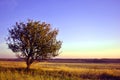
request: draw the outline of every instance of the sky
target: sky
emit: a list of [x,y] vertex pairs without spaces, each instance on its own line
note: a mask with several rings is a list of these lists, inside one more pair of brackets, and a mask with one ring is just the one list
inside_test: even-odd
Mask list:
[[62,47],[60,50],[61,54],[56,58],[120,58],[120,0],[0,0],[0,58],[15,58],[15,53],[12,52],[8,47],[5,40],[7,38],[8,34],[8,28],[12,27],[17,22],[24,22],[28,20],[28,19],[37,20],[43,22],[50,23],[52,28],[57,28],[59,29],[59,33],[57,39],[63,41]]

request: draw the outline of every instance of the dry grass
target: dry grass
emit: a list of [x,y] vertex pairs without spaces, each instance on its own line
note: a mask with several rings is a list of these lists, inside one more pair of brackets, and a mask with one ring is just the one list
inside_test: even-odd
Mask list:
[[120,64],[103,64],[87,63],[50,63],[46,62],[34,63],[31,65],[31,68],[29,72],[26,72],[25,69],[26,65],[25,62],[6,61],[0,61],[0,80],[120,80]]

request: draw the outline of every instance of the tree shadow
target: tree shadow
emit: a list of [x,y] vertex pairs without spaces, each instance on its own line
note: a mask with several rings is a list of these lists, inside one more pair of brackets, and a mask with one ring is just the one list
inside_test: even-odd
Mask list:
[[26,68],[22,67],[18,68],[12,67],[4,67],[0,66],[0,71],[3,72],[9,71],[13,72],[17,72],[15,71],[20,72],[26,72],[24,73],[29,72],[38,71],[36,69],[32,69],[26,70]]
[[105,73],[102,74],[98,77],[102,80],[120,80],[120,76],[116,76]]

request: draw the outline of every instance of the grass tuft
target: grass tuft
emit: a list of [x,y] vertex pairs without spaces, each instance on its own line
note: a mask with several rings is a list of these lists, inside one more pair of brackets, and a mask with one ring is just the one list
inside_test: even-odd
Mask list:
[[0,80],[120,80],[120,64],[116,63],[118,64],[97,64],[93,63],[95,64],[85,63],[46,63],[48,62],[35,63],[31,65],[31,69],[28,72],[25,70],[26,66],[25,62],[6,61],[0,61]]

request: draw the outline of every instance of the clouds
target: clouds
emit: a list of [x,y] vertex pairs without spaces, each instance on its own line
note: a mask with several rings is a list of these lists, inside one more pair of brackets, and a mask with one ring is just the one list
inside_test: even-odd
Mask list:
[[15,58],[15,54],[9,49],[8,48],[7,43],[6,45],[4,41],[3,43],[0,43],[0,58]]

